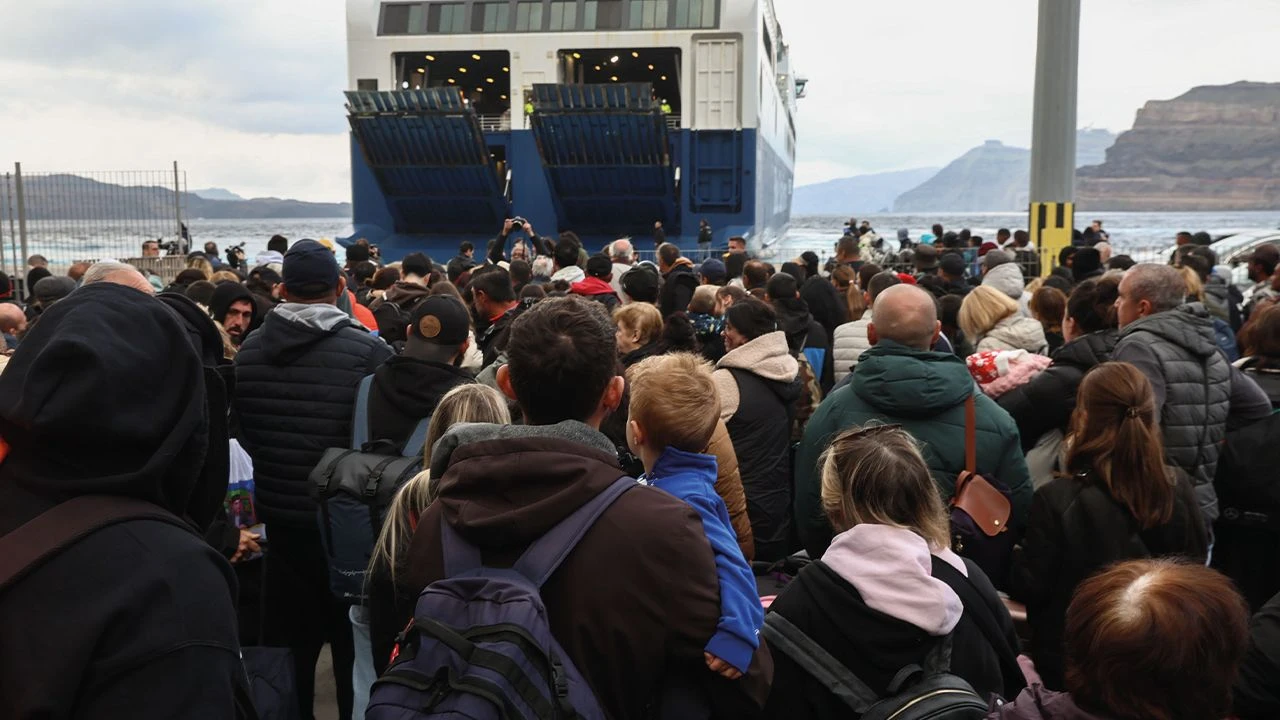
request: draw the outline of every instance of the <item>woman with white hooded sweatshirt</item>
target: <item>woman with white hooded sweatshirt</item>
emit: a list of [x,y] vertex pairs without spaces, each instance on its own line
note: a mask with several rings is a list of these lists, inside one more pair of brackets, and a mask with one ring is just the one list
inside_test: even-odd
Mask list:
[[[893,424],[850,429],[836,436],[822,460],[822,505],[837,534],[821,559],[806,566],[769,607],[818,644],[883,698],[901,668],[922,663],[931,650],[948,638],[952,641],[950,672],[967,681],[980,696],[1013,698],[1027,685],[1015,661],[1018,643],[1011,619],[990,581],[977,566],[951,551],[949,522],[929,471],[912,436]],[[852,710],[787,654],[774,649],[775,675],[765,714],[768,718],[852,718]],[[966,606],[963,596],[980,607]]]

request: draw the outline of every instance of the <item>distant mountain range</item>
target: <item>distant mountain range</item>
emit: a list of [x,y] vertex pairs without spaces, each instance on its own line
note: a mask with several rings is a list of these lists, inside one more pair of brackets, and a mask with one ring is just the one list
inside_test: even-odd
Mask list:
[[[23,182],[27,218],[34,220],[52,220],[69,219],[68,209],[74,208],[76,218],[90,217],[103,220],[146,219],[172,219],[174,215],[174,194],[172,189],[161,187],[123,186],[99,182],[74,175],[32,176]],[[187,218],[224,219],[279,219],[324,217],[343,218],[352,216],[351,203],[314,203],[288,199],[266,198],[244,199],[226,190],[215,188],[183,193],[181,199]]]
[[207,188],[205,189],[189,190],[190,193],[206,200],[231,201],[243,200],[246,199],[241,196],[223,188]]
[[[1025,210],[1029,191],[1030,153],[1028,149],[1007,146],[996,140],[989,140],[940,169],[926,168],[855,176],[799,187],[795,191],[792,211],[793,215],[838,215],[874,212],[971,212]],[[1077,133],[1077,167],[1101,162],[1116,136],[1106,130],[1084,129]]]
[[858,214],[888,212],[899,195],[933,177],[938,171],[938,167],[930,167],[871,174],[833,180],[797,188],[793,196],[792,215]]
[[[996,140],[990,140],[949,164],[923,184],[902,194],[894,203],[894,212],[935,212],[939,211],[962,212],[1013,211],[1026,209],[1029,198],[1031,150],[1007,146]],[[1115,142],[1116,136],[1106,130],[1085,129],[1077,131],[1076,167],[1098,163],[1105,155],[1106,148]]]

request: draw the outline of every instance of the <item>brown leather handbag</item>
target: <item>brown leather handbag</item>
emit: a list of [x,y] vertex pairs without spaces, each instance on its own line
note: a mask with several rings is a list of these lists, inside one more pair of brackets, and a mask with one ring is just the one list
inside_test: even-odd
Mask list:
[[977,473],[976,440],[976,403],[972,395],[966,400],[965,415],[965,468],[957,477],[954,493],[950,502],[950,514],[953,550],[978,564],[998,588],[1003,586],[1008,575],[1015,538],[1008,528],[1012,508],[1009,490],[996,480],[989,479]]

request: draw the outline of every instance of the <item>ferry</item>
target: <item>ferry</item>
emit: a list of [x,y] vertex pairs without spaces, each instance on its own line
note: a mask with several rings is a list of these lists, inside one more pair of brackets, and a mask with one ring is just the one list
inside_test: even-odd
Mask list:
[[797,99],[803,97],[805,80],[797,76],[771,0],[347,0],[348,87],[345,95],[349,122],[354,232],[343,244],[366,238],[390,261],[414,251],[453,254],[462,240],[473,241],[480,252],[508,218],[522,218],[542,237],[573,230],[592,250],[622,236],[632,236],[639,250],[652,250],[655,223],[661,223],[667,240],[687,251],[695,250],[702,220],[709,222],[717,249],[734,236],[746,237],[749,249],[765,256],[787,231],[793,190]]

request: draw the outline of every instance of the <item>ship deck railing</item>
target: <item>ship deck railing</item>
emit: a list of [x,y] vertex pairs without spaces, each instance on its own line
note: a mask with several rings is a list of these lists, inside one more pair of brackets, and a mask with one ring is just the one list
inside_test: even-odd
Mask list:
[[506,132],[511,130],[511,118],[509,113],[505,113],[500,115],[476,115],[482,132]]
[[669,114],[665,116],[665,122],[669,130],[676,130],[680,129],[680,119],[679,115]]

